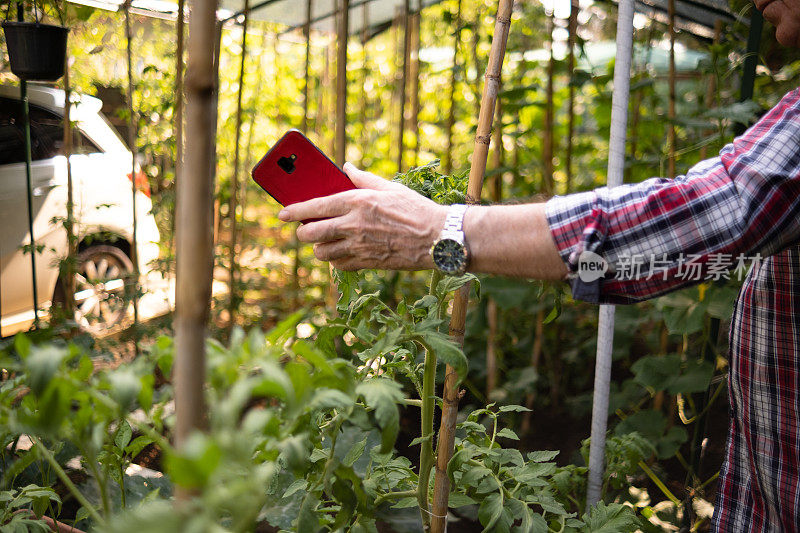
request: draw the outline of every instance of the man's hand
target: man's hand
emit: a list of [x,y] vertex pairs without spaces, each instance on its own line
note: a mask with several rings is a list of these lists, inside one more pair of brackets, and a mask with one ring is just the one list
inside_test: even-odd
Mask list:
[[444,226],[447,209],[422,196],[401,184],[388,181],[373,174],[357,169],[351,163],[345,163],[344,170],[357,189],[286,206],[278,215],[281,221],[299,221],[311,218],[327,218],[323,220],[301,225],[297,230],[297,238],[303,242],[314,243],[314,253],[318,259],[331,262],[337,269],[356,270],[366,268],[416,270],[434,268],[428,251]]

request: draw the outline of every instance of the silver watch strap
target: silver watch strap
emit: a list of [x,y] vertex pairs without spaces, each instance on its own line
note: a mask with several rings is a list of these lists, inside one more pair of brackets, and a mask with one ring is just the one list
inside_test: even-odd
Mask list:
[[458,232],[462,232],[464,218],[468,205],[462,204],[452,204],[449,209],[444,224],[443,233]]

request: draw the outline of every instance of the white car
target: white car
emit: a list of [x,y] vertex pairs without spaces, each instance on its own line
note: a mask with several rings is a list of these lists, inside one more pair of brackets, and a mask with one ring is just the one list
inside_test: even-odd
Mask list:
[[[76,320],[85,328],[96,331],[111,327],[124,319],[128,311],[125,282],[133,271],[132,256],[137,258],[141,274],[147,272],[149,263],[158,257],[159,232],[152,214],[149,190],[141,186],[136,198],[137,224],[137,254],[132,254],[133,228],[131,166],[133,156],[117,133],[100,112],[102,101],[82,95],[70,110],[73,127],[73,154],[70,158],[73,187],[75,230],[79,245],[76,284]],[[63,91],[29,84],[28,92],[31,118],[32,162],[31,172],[35,243],[44,246],[43,252],[36,255],[38,308],[46,313],[52,301],[63,295],[57,264],[67,255],[67,236],[62,221],[66,216],[67,184],[67,162],[62,150],[65,97]],[[33,290],[30,254],[22,250],[29,243],[22,107],[18,86],[0,86],[0,312],[3,337],[27,329],[33,321]],[[144,176],[137,172],[138,182]]]

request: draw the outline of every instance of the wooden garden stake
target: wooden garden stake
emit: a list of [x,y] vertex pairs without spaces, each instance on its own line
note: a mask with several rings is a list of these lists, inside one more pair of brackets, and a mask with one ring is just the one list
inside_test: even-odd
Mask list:
[[132,61],[132,35],[130,21],[130,0],[125,3],[125,21],[128,86],[128,96],[127,100],[129,125],[128,130],[128,142],[132,157],[131,166],[132,198],[132,220],[133,224],[131,254],[133,265],[133,295],[132,300],[134,315],[133,329],[134,333],[133,340],[135,351],[138,355],[138,340],[136,334],[139,319],[138,310],[138,298],[140,275],[137,248],[138,241],[137,236],[137,194],[138,190],[136,166],[136,148],[137,132],[133,109],[134,87]]
[[309,84],[310,62],[310,38],[311,22],[313,6],[313,0],[307,0],[306,5],[306,16],[305,23],[303,27],[303,34],[305,38],[305,50],[304,73],[303,98],[303,116],[301,130],[306,136],[308,132],[309,104]]
[[[486,363],[487,375],[486,396],[490,400],[497,383],[497,356],[498,310],[496,301],[489,297],[486,308],[488,329],[486,353]],[[490,198],[493,203],[500,202],[502,195],[502,174],[501,170],[504,164],[504,150],[502,138],[503,123],[502,112],[502,100],[498,97],[496,104],[496,113],[495,120],[497,124],[494,130],[493,166],[495,173],[492,178],[490,190]],[[502,73],[501,78],[498,82],[498,93],[502,86]]]
[[[313,5],[313,0],[307,0],[306,7],[306,17],[303,32],[305,39],[304,84],[303,87],[303,115],[301,127],[304,134],[308,136],[309,108],[309,91],[310,69],[311,33],[311,25]],[[300,243],[296,236],[295,231],[292,231],[292,248],[293,252],[292,275],[292,290],[294,307],[299,307],[301,300],[299,289]],[[275,59],[276,83],[278,78],[277,73],[277,53]],[[277,43],[277,34],[274,39]]]
[[416,167],[420,163],[418,162],[420,146],[419,122],[420,104],[420,99],[419,95],[420,85],[419,75],[420,71],[420,65],[419,54],[421,42],[420,28],[421,18],[421,7],[418,3],[417,9],[411,16],[411,27],[410,66],[409,78],[411,85],[411,122],[410,127],[414,144],[414,149],[412,162],[412,166]]
[[448,96],[449,106],[446,129],[446,150],[444,155],[443,168],[444,175],[451,175],[453,168],[452,158],[453,144],[453,130],[455,122],[455,99],[457,79],[458,63],[458,55],[460,42],[461,28],[461,14],[462,0],[458,0],[457,5],[457,11],[455,21],[456,31],[455,29],[453,48],[453,64],[451,70],[448,91]]
[[669,101],[668,116],[669,120],[668,131],[668,177],[674,179],[676,175],[676,132],[675,128],[676,110],[676,76],[675,53],[675,0],[668,0],[668,23],[670,47],[669,52]]
[[567,108],[568,116],[568,124],[567,141],[565,157],[565,194],[569,194],[571,188],[573,175],[572,164],[574,145],[575,115],[575,88],[573,83],[573,79],[575,70],[575,49],[577,37],[577,16],[580,8],[577,0],[572,0],[568,22],[568,104]]
[[543,129],[544,137],[542,153],[543,167],[542,192],[548,196],[554,194],[554,170],[553,166],[554,146],[554,135],[553,131],[554,125],[554,73],[555,61],[553,49],[554,11],[551,11],[548,15],[548,35],[547,48],[549,55],[547,71],[546,98],[545,113]]
[[[608,410],[614,330],[615,309],[613,305],[601,305],[599,313],[596,365],[595,371],[587,496],[587,508],[600,501],[605,463],[605,444],[608,415]],[[607,184],[612,187],[622,184],[624,173],[631,63],[632,55],[634,0],[619,0],[616,43],[616,57],[614,73]]]
[[[486,167],[494,113],[499,87],[500,75],[510,28],[511,17],[514,0],[500,0],[498,8],[495,27],[482,96],[467,191],[467,202],[472,204],[479,203]],[[443,533],[446,527],[446,519],[450,489],[447,467],[453,452],[459,396],[457,372],[450,366],[446,365],[442,414],[437,446],[437,455],[431,527],[432,533]],[[466,313],[469,294],[470,283],[455,292],[450,325],[450,334],[459,345],[463,345]]]
[[398,142],[398,150],[397,161],[398,173],[402,173],[404,169],[403,161],[405,148],[404,135],[406,123],[405,114],[406,95],[409,73],[410,25],[410,0],[405,0],[403,15],[403,45],[402,76],[400,81],[399,100]]
[[346,160],[346,114],[347,92],[347,50],[349,27],[349,20],[350,0],[340,0],[340,12],[338,32],[337,58],[336,95],[335,152],[336,164],[341,168]]
[[[708,80],[707,91],[705,102],[706,109],[710,109],[715,106],[716,78],[714,74],[712,73]],[[718,18],[715,22],[713,43],[716,45],[720,42],[722,30],[722,20]],[[700,150],[700,159],[705,161],[708,151],[708,144],[704,144]],[[714,133],[711,131],[705,131],[706,136],[710,136]]]
[[247,55],[247,33],[249,17],[249,0],[244,0],[244,4],[242,28],[241,57],[239,73],[237,97],[235,141],[234,150],[234,162],[231,183],[231,193],[229,201],[230,236],[229,259],[229,332],[233,330],[235,323],[235,314],[237,306],[236,271],[237,218],[236,214],[239,192],[240,147],[242,120],[242,101],[244,82],[245,67]]
[[[246,143],[244,169],[251,169],[253,164],[252,159],[252,147],[254,136],[256,121],[256,117],[259,115],[258,110],[259,95],[261,94],[263,83],[263,74],[266,70],[263,64],[267,56],[265,52],[268,40],[269,30],[265,29],[262,35],[261,43],[259,49],[261,52],[259,55],[260,59],[258,67],[255,69],[256,79],[253,95],[249,108],[251,111],[249,114],[248,137]],[[245,210],[247,197],[246,192],[247,187],[245,185],[240,198],[242,213]],[[278,106],[276,105],[276,111]]]
[[[174,126],[176,149],[176,157],[174,167],[174,190],[176,190],[183,166],[184,140],[184,80],[185,16],[185,0],[179,0],[176,24],[177,41],[176,49],[175,84],[175,103]],[[173,216],[170,221],[171,227],[171,233],[169,239],[169,250],[174,262],[175,254],[175,217]],[[171,274],[175,274],[174,264],[171,270]],[[170,309],[173,304],[169,303]]]
[[216,92],[215,43],[219,42],[219,27],[216,21],[217,0],[190,0],[190,13],[186,78],[186,130],[192,133],[186,140],[184,177],[177,183],[177,225],[176,229],[177,283],[175,326],[176,355],[173,381],[175,389],[176,418],[175,443],[178,448],[182,447],[192,431],[205,427],[205,405],[203,391],[205,372],[205,339],[211,293],[213,254],[213,197],[216,160]]
[[63,149],[66,160],[67,182],[67,197],[65,227],[67,238],[67,251],[66,266],[64,274],[65,312],[70,319],[74,318],[75,306],[75,277],[77,250],[77,243],[74,231],[74,192],[72,170],[70,160],[73,148],[72,140],[71,107],[70,99],[71,93],[69,71],[69,53],[65,61],[64,86],[65,100],[63,138]]
[[366,86],[369,75],[369,58],[367,48],[367,43],[369,36],[369,17],[368,4],[362,5],[362,30],[361,34],[362,54],[361,83],[361,95],[360,118],[359,122],[361,126],[360,147],[360,157],[359,168],[364,168],[366,148],[369,145],[366,127],[367,121],[367,110],[369,106],[368,96]]

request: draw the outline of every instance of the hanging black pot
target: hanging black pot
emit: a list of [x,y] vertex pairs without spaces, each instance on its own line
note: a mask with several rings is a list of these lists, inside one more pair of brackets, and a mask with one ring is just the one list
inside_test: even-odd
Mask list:
[[4,21],[2,25],[5,35],[11,70],[15,75],[21,79],[29,81],[55,81],[64,76],[67,40],[69,29],[65,27],[31,22]]

